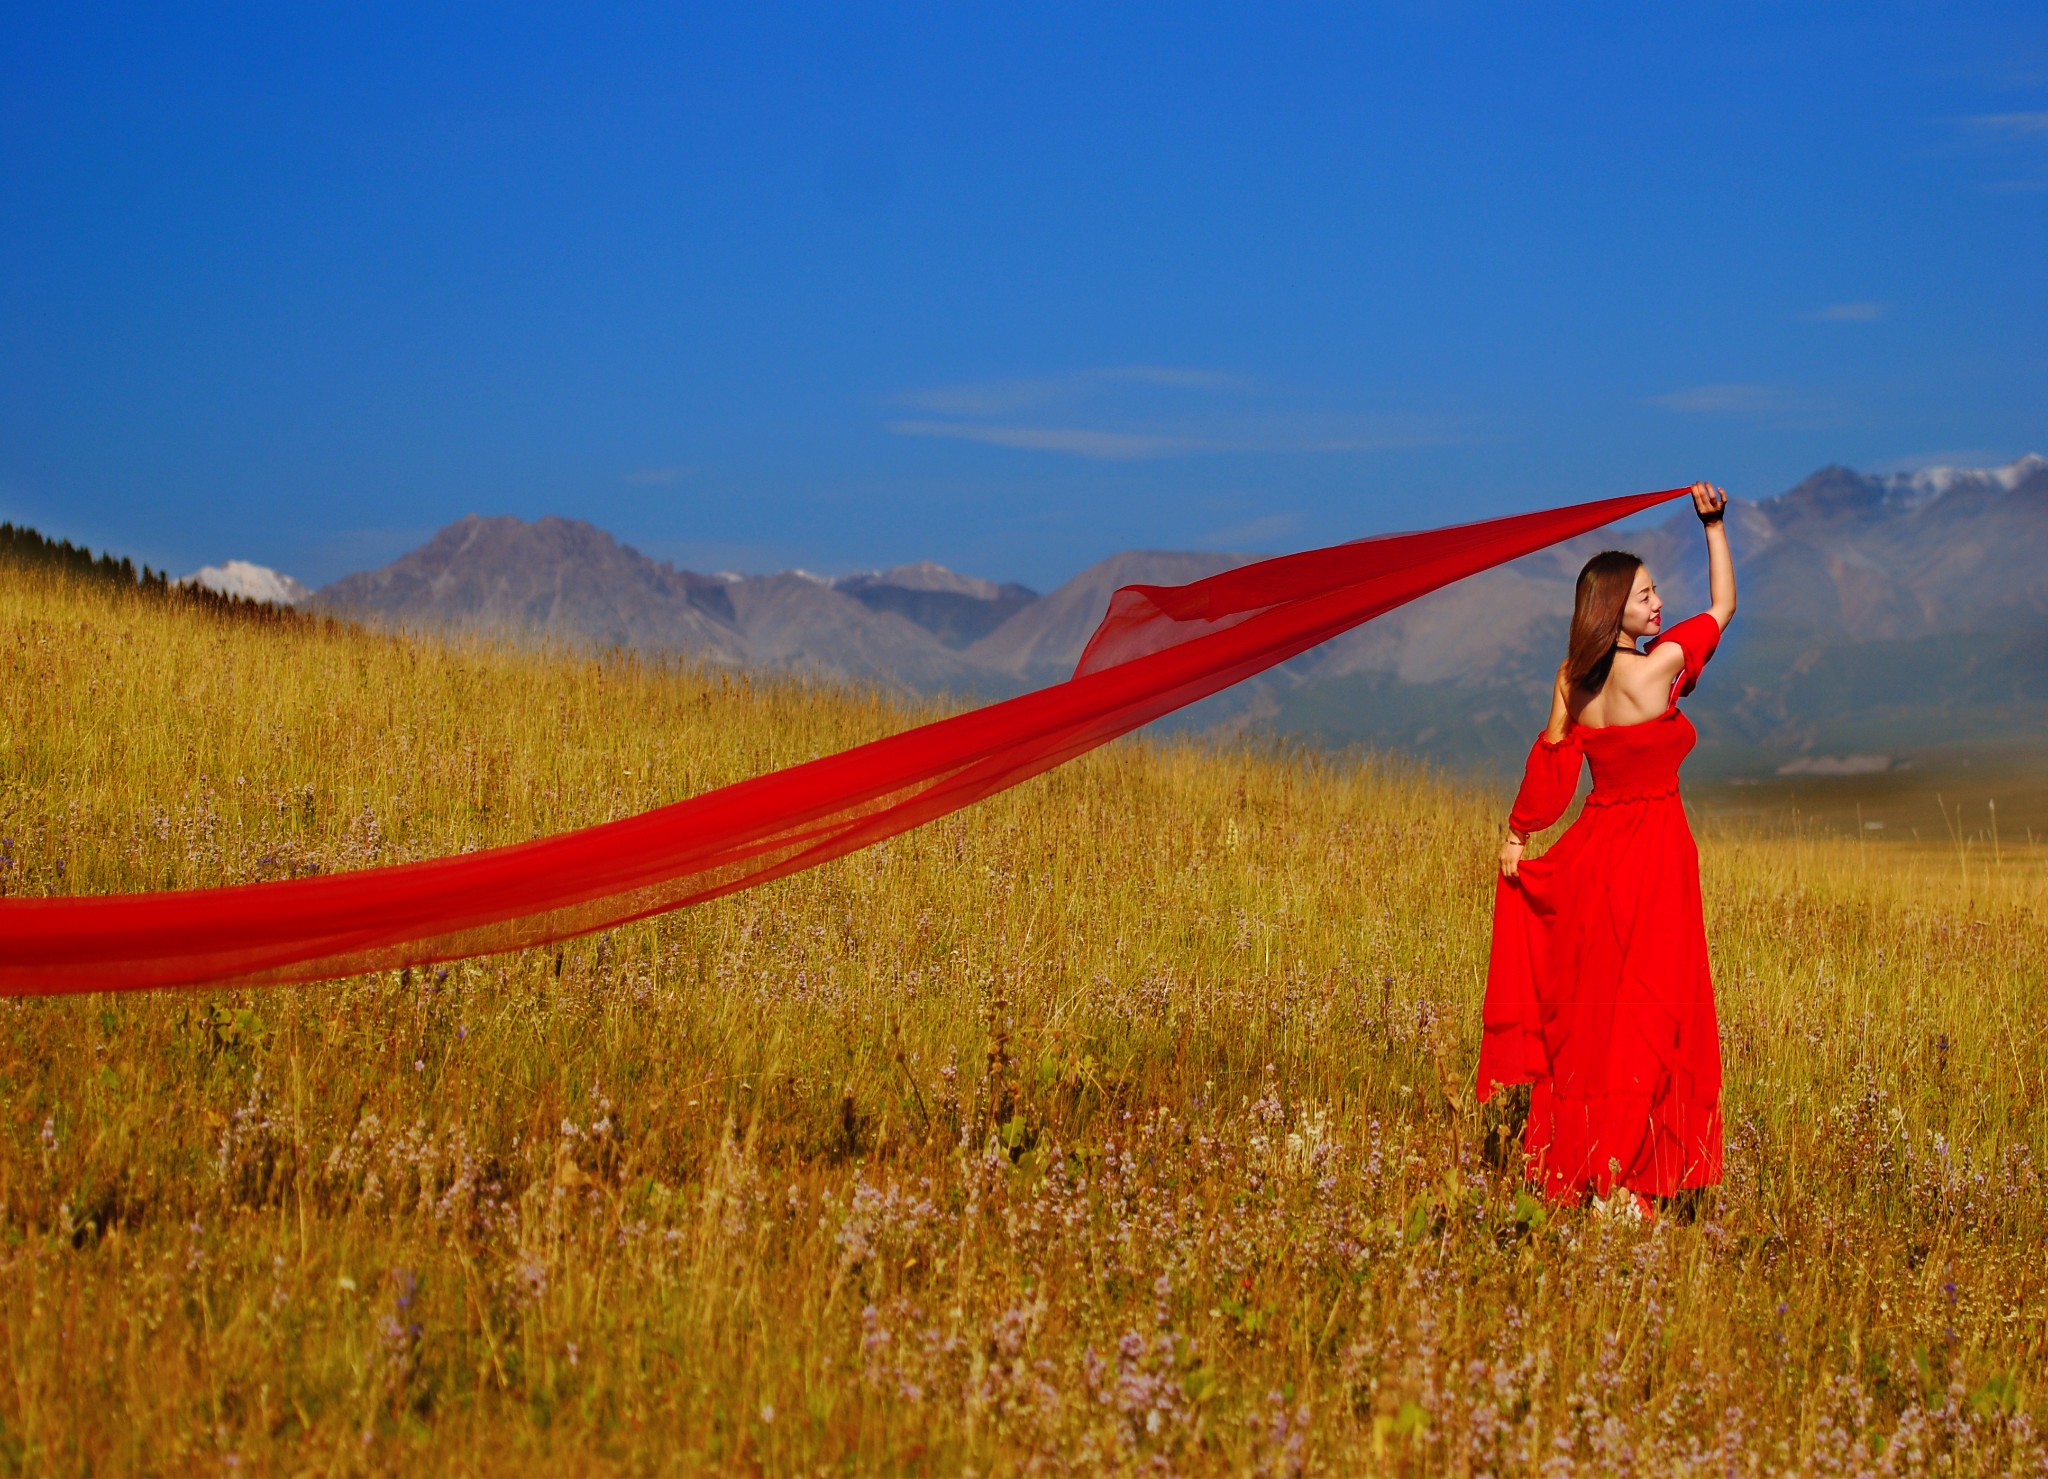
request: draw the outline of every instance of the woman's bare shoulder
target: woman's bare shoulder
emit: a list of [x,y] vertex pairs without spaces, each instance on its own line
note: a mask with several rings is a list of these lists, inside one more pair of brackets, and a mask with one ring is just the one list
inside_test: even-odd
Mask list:
[[1624,653],[1617,655],[1603,689],[1585,704],[1579,717],[1585,723],[1600,727],[1633,723],[1661,712],[1665,706],[1672,671],[1653,653]]
[[1658,681],[1667,682],[1676,675],[1686,660],[1685,648],[1680,642],[1659,640],[1645,653],[1637,654],[1639,661],[1632,666],[1648,674],[1654,675]]
[[1683,652],[1672,643],[1644,653],[1630,654],[1617,661],[1616,669],[1632,696],[1655,700],[1660,707],[1671,680],[1683,662]]

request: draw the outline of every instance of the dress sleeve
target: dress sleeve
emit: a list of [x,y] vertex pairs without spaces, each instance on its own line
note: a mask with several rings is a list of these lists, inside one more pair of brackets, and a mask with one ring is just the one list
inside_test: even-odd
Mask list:
[[1711,613],[1703,612],[1677,624],[1661,635],[1653,646],[1666,642],[1676,642],[1685,654],[1684,664],[1674,684],[1674,697],[1683,697],[1690,694],[1696,685],[1700,672],[1715,652],[1722,634],[1719,624]]
[[1576,735],[1568,733],[1564,739],[1553,743],[1539,734],[1529,754],[1522,782],[1510,813],[1509,824],[1517,831],[1531,835],[1552,825],[1564,814],[1576,792],[1582,761],[1582,749]]

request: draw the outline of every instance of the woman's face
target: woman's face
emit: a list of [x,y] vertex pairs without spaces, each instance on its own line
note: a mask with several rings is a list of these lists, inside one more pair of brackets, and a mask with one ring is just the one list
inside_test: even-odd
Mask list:
[[1657,634],[1661,627],[1662,603],[1647,567],[1639,566],[1622,616],[1622,632],[1632,641]]

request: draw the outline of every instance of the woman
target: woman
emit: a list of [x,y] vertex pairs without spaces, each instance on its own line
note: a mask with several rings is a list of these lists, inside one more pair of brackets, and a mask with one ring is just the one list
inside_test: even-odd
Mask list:
[[[1690,490],[1709,546],[1711,605],[1707,611],[1662,632],[1662,601],[1637,556],[1609,550],[1590,559],[1579,576],[1567,658],[1559,668],[1548,726],[1533,746],[1502,844],[1478,1081],[1482,1103],[1507,1086],[1529,1085],[1523,1138],[1529,1173],[1554,1200],[1577,1203],[1624,1188],[1646,1214],[1650,1201],[1719,1182],[1722,1162],[1721,1079],[1717,1021],[1704,932],[1697,852],[1680,800],[1676,773],[1698,736],[1675,702],[1692,690],[1736,607],[1735,580],[1725,528],[1726,493],[1702,482]],[[1594,780],[1581,816],[1538,860],[1524,856],[1530,836],[1558,820],[1575,794],[1583,756]]]

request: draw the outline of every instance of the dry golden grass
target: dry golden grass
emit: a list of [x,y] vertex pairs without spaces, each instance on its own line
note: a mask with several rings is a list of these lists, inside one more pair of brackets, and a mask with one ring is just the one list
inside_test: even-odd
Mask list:
[[[1500,802],[1408,767],[1297,754],[1135,743],[1115,746],[954,819],[770,888],[559,948],[288,990],[0,1003],[0,1468],[39,1472],[1626,1472],[2042,1472],[2048,1338],[2048,934],[2041,855],[2008,847],[1993,866],[1939,852],[1732,831],[1702,838],[1728,1073],[1729,1183],[1696,1224],[1647,1227],[1539,1206],[1484,1171],[1468,1097]],[[879,699],[602,658],[238,624],[14,572],[0,584],[0,888],[11,895],[214,883],[425,856],[605,819],[887,732],[918,717]]]

